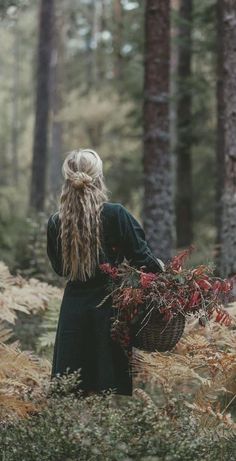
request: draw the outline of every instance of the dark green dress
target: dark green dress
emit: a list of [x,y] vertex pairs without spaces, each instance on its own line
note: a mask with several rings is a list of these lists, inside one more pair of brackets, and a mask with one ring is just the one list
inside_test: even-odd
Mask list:
[[[109,298],[100,308],[96,307],[107,294],[108,278],[98,267],[95,276],[85,282],[77,281],[68,281],[65,288],[60,310],[55,343],[51,377],[80,369],[82,381],[79,386],[82,390],[100,392],[111,389],[118,394],[132,395],[132,377],[128,359],[126,355],[119,344],[111,339],[110,331],[111,321],[114,309]],[[116,264],[121,262],[126,258],[130,264],[136,267],[146,266],[147,271],[154,272],[163,271],[163,263],[151,253],[146,241],[144,231],[138,222],[128,211],[125,207],[118,203],[106,202],[103,206],[101,213],[103,229],[102,247],[99,263],[105,263]],[[47,232],[47,252],[53,268],[58,275],[62,276],[62,267],[61,244],[59,234],[60,221],[58,212],[49,217]]]

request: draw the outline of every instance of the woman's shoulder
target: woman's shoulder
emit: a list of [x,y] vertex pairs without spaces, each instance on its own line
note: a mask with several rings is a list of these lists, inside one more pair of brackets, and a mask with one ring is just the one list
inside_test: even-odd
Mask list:
[[57,211],[53,213],[49,216],[48,222],[48,226],[49,228],[52,227],[57,227],[60,220],[59,217],[59,211]]
[[123,211],[129,211],[125,208],[124,204],[123,206],[120,202],[105,202],[103,205],[103,211],[107,213],[112,213],[110,214],[118,213],[122,210]]
[[124,219],[127,214],[128,216],[129,212],[124,205],[119,202],[105,202],[103,208],[103,212],[104,216],[110,220],[110,218],[113,222],[117,223],[116,222]]

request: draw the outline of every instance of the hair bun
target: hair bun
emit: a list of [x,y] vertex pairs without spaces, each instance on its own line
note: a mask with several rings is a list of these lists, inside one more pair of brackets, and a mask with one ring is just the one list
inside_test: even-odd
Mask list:
[[77,172],[70,178],[71,184],[75,189],[83,189],[87,186],[91,184],[93,182],[93,178],[89,175],[83,172]]

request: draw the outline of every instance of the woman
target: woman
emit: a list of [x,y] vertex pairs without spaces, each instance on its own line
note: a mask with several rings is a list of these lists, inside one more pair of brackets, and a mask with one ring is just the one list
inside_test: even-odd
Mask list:
[[127,356],[119,344],[110,338],[111,317],[114,313],[110,298],[100,307],[96,307],[107,294],[106,290],[108,278],[99,268],[100,263],[120,264],[125,258],[135,267],[145,266],[147,271],[154,272],[162,271],[164,266],[160,260],[153,256],[145,240],[145,233],[137,221],[120,203],[109,203],[103,176],[102,160],[95,151],[88,149],[70,152],[65,159],[62,170],[65,180],[61,193],[59,211],[49,217],[47,232],[47,253],[55,273],[68,279],[62,300],[57,329],[52,368],[52,377],[80,369],[80,380],[79,387],[85,395],[92,392],[102,393],[110,389],[119,394],[132,395],[132,377]]

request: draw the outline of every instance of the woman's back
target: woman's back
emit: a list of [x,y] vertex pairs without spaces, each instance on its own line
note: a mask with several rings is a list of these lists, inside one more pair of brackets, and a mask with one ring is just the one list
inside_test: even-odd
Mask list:
[[[163,263],[158,258],[154,257],[149,248],[145,239],[145,234],[139,223],[129,211],[122,205],[118,203],[105,202],[101,209],[101,248],[99,256],[99,264],[105,263],[118,264],[122,262],[125,258],[129,261],[131,265],[138,267],[146,266],[146,269],[151,272],[155,272],[163,270]],[[60,224],[59,211],[50,216],[48,223],[47,236],[47,252],[53,268],[58,275],[63,276],[63,271],[62,254],[60,234]],[[88,278],[86,282],[75,281],[81,285],[104,281],[104,275],[100,270],[98,264],[94,277]]]
[[112,340],[110,331],[111,319],[115,314],[110,297],[101,307],[97,307],[105,297],[108,278],[98,267],[102,263],[119,264],[126,258],[131,265],[138,267],[145,266],[147,271],[156,272],[163,270],[163,263],[152,254],[147,244],[142,227],[126,208],[119,203],[108,203],[107,193],[103,178],[101,159],[96,152],[88,150],[70,152],[63,165],[63,172],[65,179],[60,200],[59,211],[49,217],[47,232],[47,252],[53,268],[58,275],[66,277],[67,281],[61,305],[54,349],[52,369],[52,377],[80,369],[82,382],[77,386],[85,392],[90,391],[100,392],[111,388],[120,394],[132,395],[132,376],[128,357],[119,344]]

